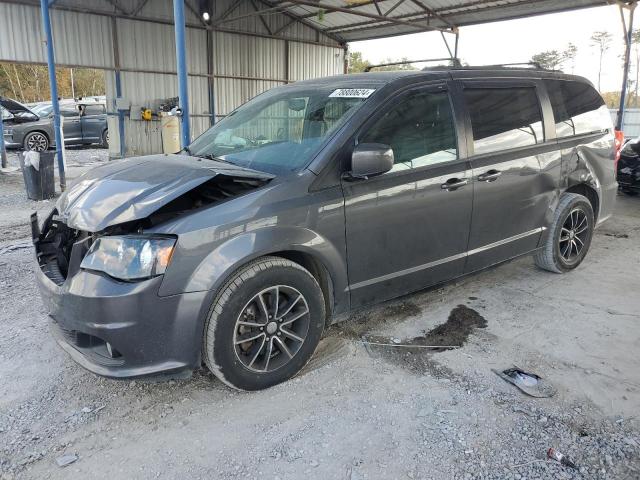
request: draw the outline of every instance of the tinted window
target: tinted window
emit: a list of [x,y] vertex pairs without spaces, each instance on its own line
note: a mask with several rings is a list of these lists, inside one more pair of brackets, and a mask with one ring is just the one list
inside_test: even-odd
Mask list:
[[84,108],[84,115],[97,115],[104,114],[105,110],[103,105],[85,105]]
[[78,110],[75,106],[73,107],[67,107],[61,108],[60,112],[61,116],[66,117],[72,117],[80,115]]
[[559,138],[599,131],[610,127],[611,122],[609,113],[602,98],[594,88],[585,83],[570,81],[550,80],[546,81],[553,110],[556,124],[556,133]]
[[390,145],[394,151],[395,164],[391,171],[405,170],[457,159],[458,154],[455,129],[451,107],[448,94],[444,93],[418,93],[405,98],[392,108],[369,129],[360,139],[360,143],[380,143]]
[[531,145],[543,142],[544,138],[541,112],[535,88],[531,87],[519,87],[517,88],[473,88],[465,89],[464,94],[471,119],[475,153],[478,154]]

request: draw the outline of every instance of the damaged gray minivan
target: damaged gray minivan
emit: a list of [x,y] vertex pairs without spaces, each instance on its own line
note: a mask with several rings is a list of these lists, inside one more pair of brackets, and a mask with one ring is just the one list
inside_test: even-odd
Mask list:
[[594,228],[611,216],[617,188],[614,171],[617,154],[611,120],[600,94],[583,78],[540,70],[491,67],[355,74],[300,82],[263,93],[230,114],[177,155],[154,155],[117,161],[88,172],[67,190],[42,224],[32,216],[39,286],[58,342],[78,363],[95,373],[112,377],[129,377],[207,367],[226,384],[246,391],[265,388],[293,377],[311,357],[327,325],[356,308],[414,292],[525,254],[533,255],[537,265],[552,272],[565,273],[581,264],[589,248]]

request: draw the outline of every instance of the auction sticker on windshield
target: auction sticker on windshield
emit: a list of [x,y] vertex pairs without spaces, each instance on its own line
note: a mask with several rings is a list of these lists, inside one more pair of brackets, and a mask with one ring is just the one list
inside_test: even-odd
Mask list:
[[337,98],[368,98],[376,89],[348,88],[343,89],[337,89],[332,92],[328,97]]

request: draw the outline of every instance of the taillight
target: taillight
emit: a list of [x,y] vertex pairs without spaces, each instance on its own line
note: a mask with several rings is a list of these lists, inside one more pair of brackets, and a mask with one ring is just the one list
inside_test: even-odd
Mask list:
[[615,130],[615,135],[614,144],[615,150],[614,165],[614,169],[617,173],[617,167],[621,154],[622,147],[624,142],[624,135],[623,131],[619,130]]

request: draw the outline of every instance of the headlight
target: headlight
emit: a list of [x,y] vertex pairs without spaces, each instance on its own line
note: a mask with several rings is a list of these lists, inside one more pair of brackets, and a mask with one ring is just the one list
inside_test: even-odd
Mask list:
[[176,240],[174,238],[162,237],[138,236],[106,236],[98,238],[93,244],[81,264],[81,268],[89,270],[101,271],[115,278],[129,281],[147,279],[164,273],[171,259]]

